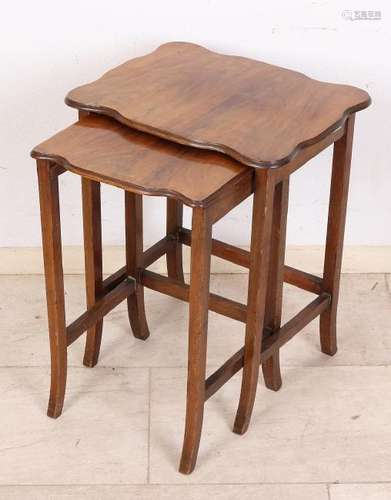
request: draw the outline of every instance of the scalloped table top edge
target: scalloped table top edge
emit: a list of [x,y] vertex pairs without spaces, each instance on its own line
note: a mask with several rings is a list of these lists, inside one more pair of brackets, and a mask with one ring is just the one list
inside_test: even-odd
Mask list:
[[278,167],[292,161],[303,149],[320,141],[344,125],[348,116],[369,106],[372,100],[366,91],[352,86],[322,82],[312,79],[301,73],[258,61],[238,56],[222,55],[195,44],[184,42],[171,42],[160,46],[151,53],[128,61],[107,72],[99,79],[71,90],[65,98],[66,104],[77,109],[109,116],[129,127],[181,144],[193,147],[221,152],[244,164],[254,167]]

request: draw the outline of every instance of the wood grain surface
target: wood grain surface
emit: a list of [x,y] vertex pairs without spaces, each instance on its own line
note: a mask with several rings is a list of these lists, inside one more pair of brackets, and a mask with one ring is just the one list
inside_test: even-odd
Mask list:
[[316,81],[300,73],[247,58],[217,54],[198,45],[180,42],[171,42],[163,45],[150,54],[128,61],[103,75],[100,79],[72,90],[66,98],[66,103],[78,109],[93,111],[111,116],[124,124],[182,144],[223,152],[241,162],[251,166],[278,166],[289,162],[304,147],[319,141],[333,131],[342,126],[349,115],[370,105],[369,95],[363,90],[350,86]]
[[92,114],[83,117],[77,122],[36,147],[32,152],[33,158],[51,160],[65,168],[90,179],[105,182],[141,194],[168,196],[179,199],[190,206],[204,205],[212,201],[222,189],[236,182],[238,177],[251,175],[249,168],[218,152],[200,150],[176,144],[124,126],[112,118]]

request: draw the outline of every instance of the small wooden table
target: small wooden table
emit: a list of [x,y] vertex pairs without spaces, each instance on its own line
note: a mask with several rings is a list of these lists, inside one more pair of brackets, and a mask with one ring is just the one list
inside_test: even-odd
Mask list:
[[[52,370],[48,416],[57,417],[61,414],[65,392],[68,346],[87,331],[84,365],[92,367],[98,362],[103,317],[121,301],[127,298],[130,323],[135,337],[145,340],[149,335],[144,309],[143,286],[190,302],[186,424],[180,471],[189,474],[195,467],[200,439],[205,401],[243,367],[242,387],[233,431],[242,435],[248,428],[255,398],[260,364],[267,388],[278,390],[281,385],[278,349],[320,314],[320,349],[329,356],[336,353],[336,318],[355,113],[371,104],[368,94],[358,88],[315,81],[299,73],[244,58],[220,55],[193,44],[169,42],[149,55],[132,60],[114,69],[95,82],[78,88],[67,94],[66,103],[79,109],[79,121],[35,148],[32,153],[38,165]],[[323,278],[284,265],[287,211],[290,175],[332,143],[334,149]],[[87,311],[67,327],[65,319],[58,184],[58,176],[66,170],[82,177],[87,303]],[[102,257],[100,195],[100,182],[111,184],[125,190],[126,265],[108,278],[102,278]],[[246,324],[244,346],[206,379],[206,361],[208,309]],[[248,304],[242,304],[209,292],[210,256],[216,255],[249,269]],[[252,193],[254,193],[251,246],[248,252],[212,238],[212,225]],[[143,250],[142,195],[167,196],[167,234],[147,251]],[[282,290],[284,281],[317,294],[317,298],[281,327]],[[191,245],[191,269],[190,286],[183,279],[181,245]],[[168,278],[152,272],[146,268],[163,254],[167,256]],[[182,228],[183,203],[193,208],[192,231]]]

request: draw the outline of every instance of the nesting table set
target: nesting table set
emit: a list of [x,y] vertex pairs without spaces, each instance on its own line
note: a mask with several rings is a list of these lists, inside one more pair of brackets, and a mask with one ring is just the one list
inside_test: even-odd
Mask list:
[[[96,81],[73,90],[66,96],[66,103],[80,111],[78,121],[35,148],[31,155],[37,159],[51,356],[51,384],[48,415],[56,419],[62,412],[66,384],[68,347],[87,331],[83,365],[93,367],[98,361],[104,316],[122,301],[127,300],[130,325],[136,339],[146,340],[149,334],[144,305],[144,286],[189,303],[188,376],[185,430],[180,472],[191,473],[195,466],[200,440],[205,402],[238,371],[242,369],[242,386],[233,431],[239,434],[246,432],[251,418],[261,365],[265,384],[270,390],[281,388],[279,349],[316,317],[320,316],[320,344],[322,352],[332,356],[336,351],[336,319],[355,114],[370,104],[369,94],[359,88],[316,81],[296,72],[245,58],[217,54],[194,44],[173,42],[161,46],[151,54],[131,60],[112,70]],[[318,277],[284,264],[289,185],[289,176],[332,143],[334,147],[323,277]],[[58,178],[65,171],[80,175],[82,186],[87,311],[67,325],[65,317]],[[100,183],[107,183],[125,191],[126,264],[110,276],[103,279]],[[244,346],[206,379],[208,309],[245,324]],[[247,305],[209,292],[211,254],[249,269]],[[253,194],[252,230],[250,252],[212,238],[212,225]],[[142,195],[167,197],[166,236],[144,252]],[[283,281],[315,294],[316,298],[285,324],[281,325]],[[191,245],[190,286],[184,282],[182,263],[182,245]],[[146,269],[165,254],[167,261],[167,277]],[[192,230],[184,228],[182,221],[183,204],[192,208]]]

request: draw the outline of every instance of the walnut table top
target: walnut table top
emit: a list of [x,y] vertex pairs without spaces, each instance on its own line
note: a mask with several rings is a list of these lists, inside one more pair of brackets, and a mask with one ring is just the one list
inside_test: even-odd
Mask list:
[[220,151],[245,164],[256,167],[273,167],[287,163],[306,146],[318,142],[343,125],[348,115],[365,108],[371,103],[366,91],[350,86],[316,81],[300,73],[247,58],[217,54],[200,46],[189,43],[173,42],[162,45],[151,54],[128,61],[103,75],[100,79],[72,90],[66,98],[66,103],[76,108],[106,114],[133,128],[159,136],[172,141],[195,147]]

